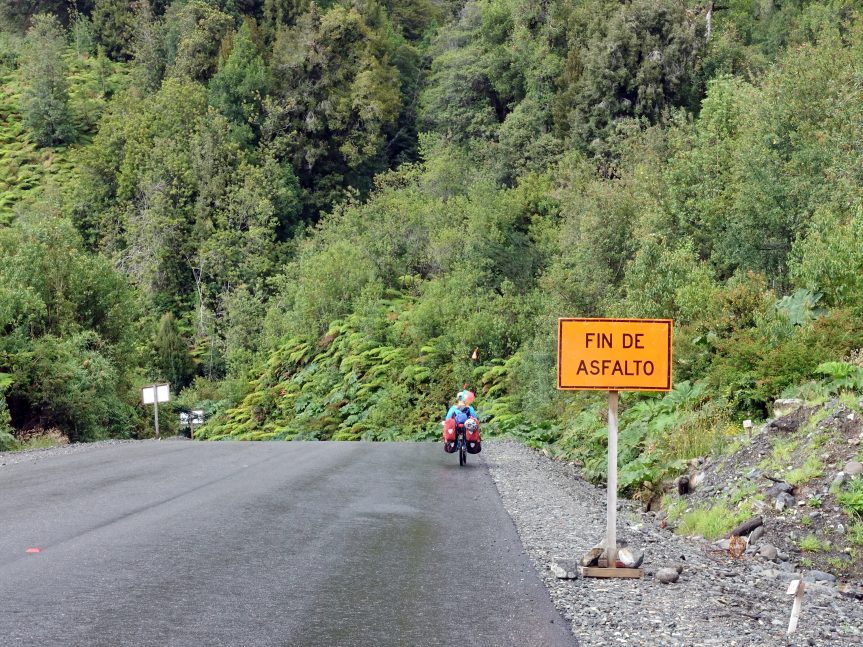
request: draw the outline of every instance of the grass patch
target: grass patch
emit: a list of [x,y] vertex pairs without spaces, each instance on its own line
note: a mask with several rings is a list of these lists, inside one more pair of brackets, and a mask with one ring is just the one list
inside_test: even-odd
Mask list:
[[849,528],[847,537],[849,544],[856,546],[863,546],[863,522],[857,522]]
[[678,521],[683,515],[686,509],[687,503],[684,499],[667,494],[663,496],[661,503],[661,507],[666,511],[669,522],[674,523]]
[[770,443],[773,449],[771,455],[759,464],[759,468],[763,471],[778,471],[783,470],[791,463],[793,454],[798,448],[800,444],[799,440],[774,437],[770,439]]
[[815,456],[811,456],[805,460],[803,465],[788,472],[784,478],[786,482],[792,485],[799,485],[807,482],[823,474],[823,464],[819,458]]
[[863,519],[863,478],[858,478],[851,482],[847,492],[842,492],[837,495],[837,499],[847,512],[851,516]]
[[825,540],[823,542],[814,535],[810,534],[799,541],[799,546],[802,551],[812,553],[829,551],[831,547],[830,542]]
[[52,434],[50,435],[38,436],[19,444],[17,448],[20,451],[38,449],[46,449],[55,447],[69,443],[64,437],[59,437]]
[[716,539],[723,536],[748,515],[745,511],[732,509],[724,504],[720,504],[710,508],[696,509],[684,514],[678,527],[678,533],[686,535],[699,535],[707,539]]
[[[744,500],[753,499],[758,499],[758,485],[755,483],[750,483],[730,493],[729,501],[731,504],[736,505]],[[759,497],[763,499],[763,496]]]

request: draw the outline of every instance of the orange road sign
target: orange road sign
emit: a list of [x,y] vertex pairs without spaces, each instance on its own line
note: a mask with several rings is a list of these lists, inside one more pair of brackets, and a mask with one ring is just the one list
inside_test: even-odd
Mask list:
[[643,391],[670,391],[672,386],[672,320],[559,318],[558,345],[558,388],[568,390]]

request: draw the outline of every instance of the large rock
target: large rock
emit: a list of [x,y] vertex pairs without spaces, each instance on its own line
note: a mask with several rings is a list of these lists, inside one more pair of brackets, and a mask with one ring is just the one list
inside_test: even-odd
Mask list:
[[759,554],[761,557],[770,561],[774,561],[777,559],[778,553],[777,548],[769,544],[763,544],[759,550]]
[[843,471],[848,475],[855,476],[863,474],[863,463],[856,461],[849,461],[845,466]]
[[795,498],[790,494],[783,492],[776,497],[774,505],[777,511],[781,511],[786,508],[790,508],[794,506],[796,502]]
[[757,543],[763,536],[765,531],[764,526],[759,526],[753,530],[749,537],[750,545]]
[[839,471],[833,479],[831,485],[832,488],[838,488],[842,486],[847,482],[848,478],[847,474],[843,471]]
[[660,568],[656,574],[656,579],[660,582],[664,584],[669,584],[677,582],[679,578],[679,574],[676,568]]
[[794,489],[793,485],[783,482],[778,482],[771,486],[766,492],[766,496],[771,497],[776,497],[783,493],[792,493]]
[[585,553],[581,560],[581,565],[586,567],[595,566],[600,558],[605,552],[605,548],[601,545],[597,545]]
[[810,570],[804,574],[803,580],[807,582],[835,583],[837,578],[833,575],[819,570]]
[[783,417],[797,410],[803,405],[803,401],[800,399],[778,399],[774,401],[774,417],[778,418]]
[[628,547],[618,549],[618,561],[622,563],[627,568],[638,568],[642,565],[644,558],[644,553],[643,551]]
[[574,558],[558,557],[553,557],[550,566],[551,571],[558,579],[578,579],[578,574],[579,560]]

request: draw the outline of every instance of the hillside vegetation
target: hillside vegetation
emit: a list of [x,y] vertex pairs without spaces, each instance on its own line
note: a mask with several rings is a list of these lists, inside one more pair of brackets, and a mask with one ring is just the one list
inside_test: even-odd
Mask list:
[[87,1],[0,4],[0,450],[41,429],[58,429],[74,440],[151,434],[138,388],[159,379],[171,382],[177,408],[204,408],[210,418],[199,438],[391,440],[436,439],[444,407],[465,383],[476,391],[486,434],[509,434],[583,465],[588,478],[604,479],[606,401],[600,396],[555,391],[557,316],[673,317],[675,390],[665,395],[625,394],[622,399],[621,488],[644,497],[691,461],[736,442],[741,419],[766,419],[779,396],[800,396],[814,403],[861,390],[859,350],[863,344],[863,20],[854,3],[653,0],[489,0],[458,2],[352,0],[316,3],[294,0]]

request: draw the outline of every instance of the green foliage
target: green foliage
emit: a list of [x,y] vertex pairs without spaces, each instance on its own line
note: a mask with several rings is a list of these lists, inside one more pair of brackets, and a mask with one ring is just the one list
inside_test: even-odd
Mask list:
[[823,475],[824,467],[820,459],[816,456],[809,456],[806,460],[803,465],[784,474],[783,478],[788,483],[795,486],[804,484],[815,478]]
[[12,383],[12,376],[7,373],[0,372],[0,451],[7,451],[15,448],[17,443],[12,435],[11,419],[5,397],[5,392]]
[[819,364],[815,369],[815,373],[826,376],[830,378],[824,386],[829,393],[835,393],[848,390],[859,393],[863,391],[863,367],[858,366],[845,362],[832,361]]
[[163,22],[165,26],[165,49],[170,74],[203,83],[210,78],[216,70],[222,42],[230,32],[234,25],[233,17],[222,11],[213,3],[202,0],[190,0],[186,2],[172,3],[167,12]]
[[161,317],[154,339],[153,345],[155,353],[155,359],[154,363],[158,379],[167,380],[178,391],[189,383],[192,372],[192,362],[188,350],[188,344],[181,334],[173,314],[167,313]]
[[682,515],[680,522],[677,528],[677,532],[684,535],[698,535],[710,540],[722,537],[747,517],[748,511],[735,510],[723,504],[719,504],[711,507],[695,509]]
[[583,71],[575,86],[575,104],[571,109],[570,123],[583,145],[598,154],[608,153],[607,139],[622,119],[633,118],[656,124],[666,109],[672,106],[693,106],[698,99],[697,76],[698,61],[705,44],[702,22],[694,20],[685,3],[677,0],[638,0],[622,5],[603,29],[598,31],[587,44],[582,59]]
[[863,479],[858,478],[853,480],[846,491],[838,494],[837,498],[839,502],[851,516],[863,519]]
[[813,534],[809,534],[801,539],[799,543],[800,549],[804,552],[814,553],[828,551],[830,550],[830,545],[829,541],[823,541]]
[[[398,56],[411,56],[410,48],[387,30],[386,17],[377,6],[369,4],[365,8],[337,6],[323,12],[314,5],[293,27],[280,29],[276,38],[270,63],[272,90],[264,103],[266,115],[263,128],[264,140],[296,169],[303,187],[307,189],[310,208],[316,213],[341,198],[348,186],[368,191],[371,176],[389,167],[387,142],[395,134],[397,121],[404,107],[399,69],[392,61]],[[316,47],[319,42],[328,43],[326,48]]]
[[20,417],[14,423],[61,428],[75,440],[101,437],[108,433],[128,434],[133,430],[134,416],[127,403],[128,371],[135,360],[132,339],[136,310],[129,287],[104,258],[85,253],[71,223],[44,206],[22,214],[12,228],[0,229],[0,249],[4,260],[0,276],[0,371],[8,371],[13,379],[6,397]]
[[267,77],[263,59],[252,39],[252,31],[248,22],[244,22],[234,37],[230,54],[208,84],[209,102],[231,121],[247,130],[260,127],[261,113],[261,103],[267,91]]
[[852,524],[848,531],[848,540],[850,544],[858,547],[863,546],[863,521]]
[[133,41],[134,25],[134,15],[132,6],[129,2],[122,0],[95,0],[92,16],[93,26],[98,43],[103,47],[112,60],[127,60],[132,54],[131,46]]
[[40,146],[46,146],[63,141],[68,141],[75,136],[68,104],[67,66],[63,58],[65,34],[57,19],[51,15],[42,15],[35,18],[28,32],[22,55],[21,65],[28,82],[21,99],[21,110],[24,122]]

